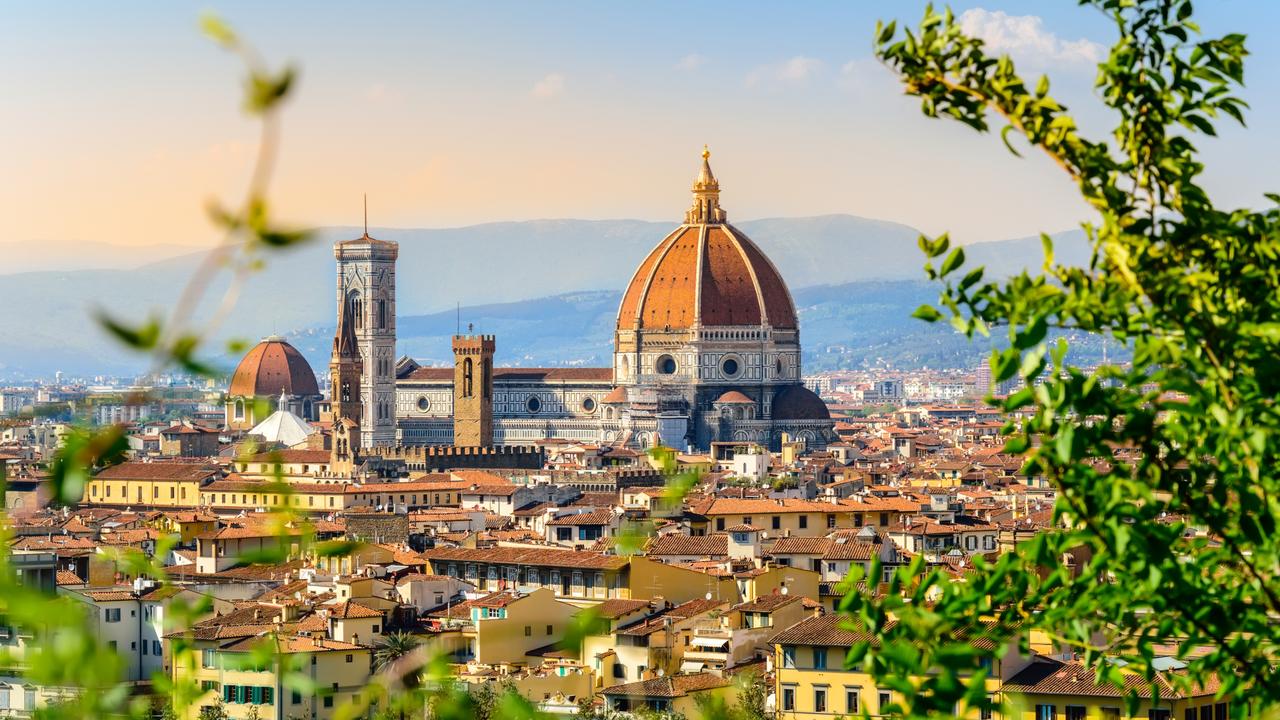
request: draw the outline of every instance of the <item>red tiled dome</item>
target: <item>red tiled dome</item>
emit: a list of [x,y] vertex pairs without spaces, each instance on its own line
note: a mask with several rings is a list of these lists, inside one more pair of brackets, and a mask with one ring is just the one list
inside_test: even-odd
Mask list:
[[720,187],[709,166],[709,150],[703,149],[701,170],[693,186],[693,204],[685,215],[685,222],[661,242],[641,263],[622,298],[617,323],[618,330],[681,330],[699,326],[770,327],[780,329],[796,329],[796,311],[785,282],[768,258],[746,235],[727,223],[726,214],[719,204]]
[[230,383],[229,396],[241,396],[274,397],[284,393],[290,395],[320,395],[315,375],[309,364],[299,351],[283,339],[274,336],[266,339],[250,350],[238,365]]
[[772,406],[772,418],[776,420],[830,420],[830,412],[825,402],[817,395],[802,385],[792,385],[783,388],[775,395]]
[[718,404],[754,404],[754,401],[744,394],[736,390],[732,390],[724,393],[714,402]]
[[796,329],[796,313],[787,287],[780,274],[760,249],[740,231],[727,224],[683,225],[658,245],[641,264],[624,294],[618,317],[618,329],[687,329],[698,323],[704,326],[768,326],[781,329]]

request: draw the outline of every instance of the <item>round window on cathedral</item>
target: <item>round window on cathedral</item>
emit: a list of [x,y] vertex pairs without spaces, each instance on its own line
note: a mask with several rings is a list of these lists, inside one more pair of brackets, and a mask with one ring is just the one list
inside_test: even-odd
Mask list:
[[740,366],[738,360],[734,358],[730,357],[724,359],[721,365],[722,374],[729,378],[735,377],[739,374]]
[[663,355],[657,360],[656,367],[658,373],[670,375],[675,373],[677,369],[677,364],[675,359],[669,355]]
[[531,413],[538,413],[541,407],[541,402],[537,396],[530,396],[526,403],[527,410]]
[[430,407],[430,403],[429,399],[425,396],[420,396],[417,400],[417,408],[421,411],[426,412]]
[[582,401],[582,409],[587,413],[592,413],[596,408],[596,401],[592,398],[588,397]]

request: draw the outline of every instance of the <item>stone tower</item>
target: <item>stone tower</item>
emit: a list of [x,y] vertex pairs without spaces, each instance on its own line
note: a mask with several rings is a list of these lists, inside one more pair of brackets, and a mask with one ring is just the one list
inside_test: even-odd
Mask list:
[[335,243],[334,253],[337,264],[337,300],[340,316],[345,313],[353,334],[360,362],[359,403],[360,447],[368,448],[396,444],[395,378],[394,374],[396,345],[395,266],[398,255],[398,243],[371,238],[366,229],[363,237]]
[[495,350],[495,338],[491,335],[459,335],[453,337],[452,345],[455,358],[453,391],[454,397],[454,446],[488,447],[493,445],[493,357]]

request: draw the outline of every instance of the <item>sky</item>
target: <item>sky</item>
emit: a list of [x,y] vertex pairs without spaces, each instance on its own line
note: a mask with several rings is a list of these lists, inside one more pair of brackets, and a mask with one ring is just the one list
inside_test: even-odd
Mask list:
[[[6,242],[211,245],[219,237],[203,212],[211,197],[230,202],[243,194],[255,150],[258,126],[240,111],[241,66],[197,30],[201,11],[216,11],[273,64],[295,62],[302,76],[283,116],[283,144],[270,195],[280,217],[305,226],[360,225],[362,194],[367,193],[372,227],[442,227],[536,218],[681,220],[702,147],[709,144],[730,220],[839,213],[900,222],[930,233],[949,231],[963,243],[1067,230],[1090,217],[1065,176],[1041,156],[1012,157],[995,134],[980,135],[955,123],[927,119],[870,52],[876,19],[919,20],[922,2],[492,2],[246,2],[0,3],[0,139],[0,209]],[[1068,0],[984,2],[953,4],[967,27],[1032,75],[1048,71],[1054,87],[1092,134],[1104,135],[1111,125],[1092,90],[1094,68],[1115,32],[1103,15]],[[1207,187],[1226,205],[1261,206],[1263,193],[1280,188],[1272,169],[1280,164],[1280,56],[1274,38],[1251,37],[1244,98],[1252,104],[1247,130],[1224,126],[1221,138],[1203,142]],[[1201,0],[1197,15],[1207,34],[1278,27],[1280,5],[1257,1]]]

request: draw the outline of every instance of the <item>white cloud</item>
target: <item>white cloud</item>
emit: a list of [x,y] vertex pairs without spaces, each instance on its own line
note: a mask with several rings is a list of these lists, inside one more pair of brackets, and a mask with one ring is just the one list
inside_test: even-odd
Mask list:
[[783,62],[769,65],[763,65],[754,69],[746,76],[745,83],[748,87],[777,86],[797,86],[806,84],[814,77],[824,71],[825,65],[820,59],[801,56],[795,56]]
[[552,73],[547,75],[535,83],[531,92],[534,97],[546,99],[556,97],[562,95],[565,89],[565,79],[563,75],[558,73]]
[[691,71],[695,70],[701,66],[706,62],[706,57],[700,54],[695,53],[684,56],[675,66],[679,69],[687,71]]
[[965,11],[960,18],[960,25],[966,34],[982,39],[990,50],[1009,54],[1018,60],[1041,64],[1058,62],[1075,63],[1098,63],[1106,52],[1101,45],[1087,39],[1065,40],[1045,28],[1042,18],[1032,15],[1019,16],[1009,15],[1002,11],[989,11],[979,7]]

